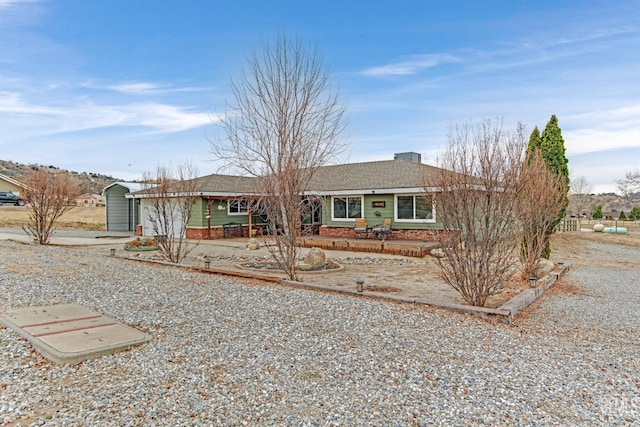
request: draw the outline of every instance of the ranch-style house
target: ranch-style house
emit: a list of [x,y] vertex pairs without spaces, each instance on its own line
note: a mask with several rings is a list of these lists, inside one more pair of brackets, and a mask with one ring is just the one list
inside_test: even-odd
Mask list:
[[[422,163],[420,153],[396,153],[393,160],[352,163],[319,167],[306,193],[321,202],[316,214],[304,221],[305,233],[325,236],[354,237],[354,226],[356,219],[364,218],[370,227],[383,223],[385,219],[391,222],[391,232],[387,237],[391,238],[415,240],[431,240],[443,228],[438,222],[437,206],[434,200],[436,189],[425,188],[425,177],[438,173],[440,169]],[[242,236],[259,235],[264,229],[266,218],[249,214],[250,207],[260,196],[256,191],[255,180],[260,178],[213,174],[195,178],[197,199],[188,222],[186,236],[191,239],[217,239],[229,237],[229,224],[233,224],[233,231]],[[139,184],[118,182],[105,188],[104,193],[107,206],[107,229],[115,231],[135,231],[140,235],[154,235],[147,215],[148,203]]]

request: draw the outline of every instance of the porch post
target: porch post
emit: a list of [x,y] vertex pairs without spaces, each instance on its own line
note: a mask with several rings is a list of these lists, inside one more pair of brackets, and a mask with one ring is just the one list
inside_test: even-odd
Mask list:
[[252,222],[252,204],[253,198],[249,197],[248,202],[248,210],[247,208],[248,214],[248,238],[251,238]]

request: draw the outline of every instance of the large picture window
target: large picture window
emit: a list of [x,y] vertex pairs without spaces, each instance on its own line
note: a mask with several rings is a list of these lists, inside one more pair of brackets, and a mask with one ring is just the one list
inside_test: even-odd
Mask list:
[[423,195],[397,195],[395,205],[396,213],[395,221],[405,221],[409,222],[413,221],[420,222],[435,222],[435,215],[433,203],[430,197],[426,197]]
[[332,197],[332,219],[337,220],[348,220],[362,217],[363,209],[362,211],[363,201],[361,195],[356,197]]

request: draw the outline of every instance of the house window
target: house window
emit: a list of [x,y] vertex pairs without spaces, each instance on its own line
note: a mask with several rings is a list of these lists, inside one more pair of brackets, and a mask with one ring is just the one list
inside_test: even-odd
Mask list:
[[303,225],[308,223],[313,224],[321,224],[322,204],[321,199],[315,198],[303,198],[303,207],[306,213],[303,218]]
[[433,203],[430,197],[425,197],[425,195],[396,195],[395,211],[396,221],[414,222],[435,222],[435,213]]
[[248,214],[248,203],[246,199],[233,199],[228,201],[228,215],[244,215]]
[[362,210],[363,202],[363,198],[360,196],[356,197],[332,197],[332,219],[337,220],[347,220],[362,217],[363,209]]

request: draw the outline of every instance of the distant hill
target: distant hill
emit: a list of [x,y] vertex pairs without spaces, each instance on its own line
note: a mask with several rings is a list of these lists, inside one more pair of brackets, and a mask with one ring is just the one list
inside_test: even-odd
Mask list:
[[69,174],[76,178],[81,188],[82,193],[100,194],[104,188],[114,182],[122,180],[109,176],[95,173],[70,171],[58,168],[54,166],[47,166],[36,164],[31,164],[27,165],[10,161],[0,160],[0,174],[15,178],[19,180],[24,180],[28,173],[41,167],[45,167],[54,173],[64,173]]
[[569,211],[577,214],[581,213],[577,207],[581,206],[587,215],[591,213],[594,206],[598,205],[602,206],[602,212],[620,212],[624,211],[627,215],[634,207],[640,207],[640,193],[636,193],[631,195],[627,198],[621,196],[614,193],[604,193],[602,194],[578,195],[570,195],[569,198],[570,202]]
[[[78,181],[81,187],[82,193],[89,193],[100,194],[105,187],[115,182],[124,180],[110,176],[94,173],[69,171],[52,166],[45,166],[37,164],[32,164],[26,165],[10,161],[0,160],[0,174],[23,180],[30,171],[44,166],[54,173],[66,173],[75,177]],[[633,207],[640,207],[640,193],[636,193],[627,198],[625,198],[614,193],[607,193],[603,194],[594,194],[582,196],[583,200],[577,200],[575,196],[569,195],[570,202],[569,211],[577,213],[579,205],[589,214],[595,205],[601,205],[604,212],[622,212],[629,213]]]

